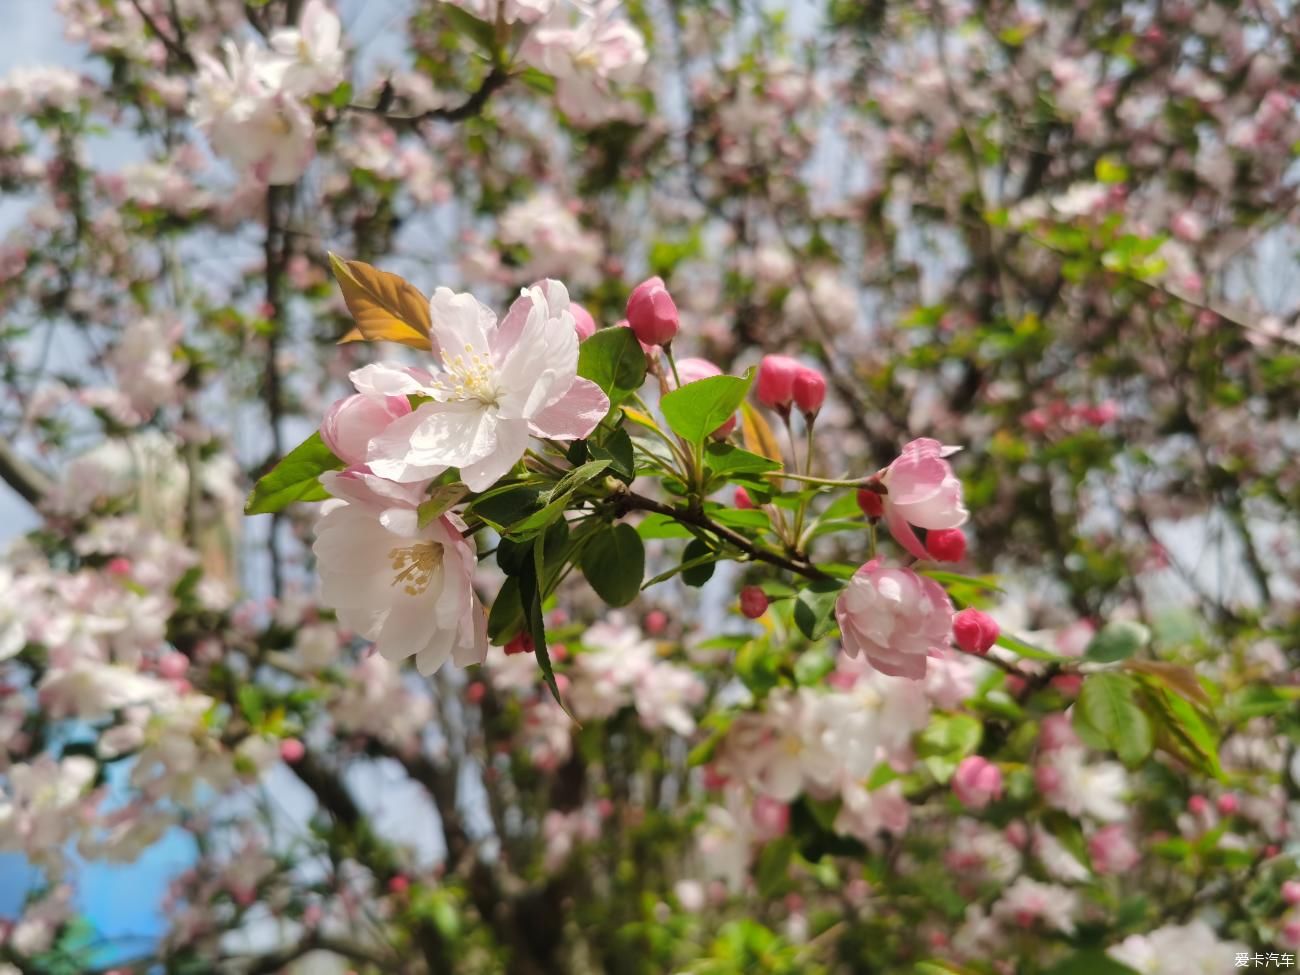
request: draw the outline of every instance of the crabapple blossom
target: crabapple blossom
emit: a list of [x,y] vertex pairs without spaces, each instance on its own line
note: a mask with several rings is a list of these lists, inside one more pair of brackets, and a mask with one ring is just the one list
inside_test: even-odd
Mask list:
[[928,656],[942,649],[948,638],[953,621],[953,607],[946,593],[937,583],[906,568],[887,568],[874,558],[858,569],[837,601],[835,609],[845,651],[851,657],[862,655],[880,673],[917,680],[925,676]]
[[1065,811],[1074,816],[1088,816],[1105,823],[1119,822],[1126,818],[1127,810],[1124,799],[1129,787],[1128,777],[1122,765],[1110,761],[1088,762],[1083,748],[1064,747],[1045,752],[1040,758],[1036,771],[1036,782],[1048,805]]
[[931,530],[956,529],[966,522],[969,513],[963,504],[961,484],[944,458],[958,448],[946,447],[931,439],[918,439],[907,444],[900,454],[880,476],[887,492],[883,497],[883,518],[893,538],[917,559],[926,559],[929,555],[916,536],[913,526]]
[[384,509],[338,500],[326,503],[313,549],[318,560],[323,601],[336,609],[342,622],[376,644],[377,653],[394,663],[414,655],[419,672],[431,675],[450,658],[458,667],[482,662],[487,652],[486,617],[472,586],[476,561],[472,544],[462,536],[464,526],[452,515],[442,515],[421,528],[414,508],[394,507]]
[[342,32],[339,17],[323,0],[308,0],[302,7],[297,26],[278,29],[269,38],[270,46],[282,60],[275,66],[281,75],[280,82],[284,89],[298,95],[308,95],[332,91],[343,79],[345,60],[341,42]]
[[384,431],[390,423],[412,412],[409,400],[405,396],[364,394],[358,393],[335,402],[326,413],[321,425],[321,437],[330,450],[350,467],[365,465],[370,442]]
[[204,52],[197,55],[198,69],[192,113],[197,126],[208,138],[215,152],[260,182],[279,186],[297,181],[315,154],[315,128],[308,110],[292,95],[277,88],[279,71],[274,59],[251,43],[241,49],[228,39],[223,45],[224,61]]
[[872,519],[877,519],[883,516],[884,510],[884,501],[880,493],[869,488],[860,488],[855,495],[859,507],[865,516]]
[[969,809],[978,810],[983,809],[990,802],[1001,797],[1002,789],[1002,776],[999,768],[980,756],[968,756],[959,763],[953,775],[952,784],[954,793],[960,802]]
[[1140,859],[1140,855],[1125,827],[1119,824],[1112,824],[1099,829],[1088,838],[1088,850],[1092,863],[1093,869],[1102,874],[1124,874],[1134,867]]
[[741,589],[739,596],[742,614],[751,619],[756,619],[760,617],[768,610],[768,599],[762,589],[756,586],[747,586]]
[[574,440],[588,435],[609,410],[609,399],[595,383],[577,376],[578,339],[564,285],[547,280],[524,290],[501,322],[472,296],[438,288],[431,301],[431,339],[442,360],[436,372],[379,364],[360,369],[351,377],[359,390],[394,395],[425,395],[431,400],[390,425],[370,443],[366,462],[374,474],[401,483],[422,482],[454,466],[470,490],[483,490],[503,476],[524,455],[530,435],[560,440]]

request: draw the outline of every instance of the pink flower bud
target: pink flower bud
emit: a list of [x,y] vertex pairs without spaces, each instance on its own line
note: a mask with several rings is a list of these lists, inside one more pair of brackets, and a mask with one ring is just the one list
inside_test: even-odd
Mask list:
[[369,442],[395,420],[412,412],[408,400],[403,396],[381,396],[356,394],[338,401],[331,406],[323,419],[320,431],[322,438],[331,451],[350,467],[365,464]]
[[679,330],[679,316],[677,308],[662,279],[656,276],[645,281],[634,288],[628,300],[626,312],[629,325],[642,343],[652,346],[661,346],[671,342]]
[[736,508],[743,510],[749,510],[755,508],[755,506],[747,491],[744,487],[737,487],[734,494],[734,503]]
[[1220,812],[1225,815],[1233,815],[1240,809],[1240,803],[1236,794],[1230,792],[1221,795],[1216,799],[1216,804]]
[[1205,797],[1200,795],[1194,795],[1189,798],[1187,805],[1189,812],[1196,816],[1201,816],[1205,814],[1208,809],[1208,803]]
[[864,515],[872,519],[879,519],[884,514],[884,503],[881,495],[877,492],[863,487],[857,491],[857,502]]
[[1087,845],[1093,868],[1098,874],[1122,874],[1132,869],[1140,858],[1140,854],[1122,825],[1114,824],[1100,829],[1089,838]]
[[768,599],[764,592],[758,586],[747,586],[741,589],[739,596],[741,611],[748,619],[757,619],[765,613],[768,607]]
[[1000,797],[1003,789],[1002,774],[998,767],[980,756],[968,756],[957,766],[952,779],[952,786],[954,793],[963,806],[976,811],[984,809],[990,802]]
[[955,563],[960,562],[965,558],[967,544],[965,537],[960,529],[937,529],[927,533],[925,541],[925,549],[930,556],[937,561]]
[[484,698],[486,694],[486,685],[479,681],[474,681],[467,686],[465,691],[466,699],[470,704],[479,704]]
[[668,619],[665,613],[660,610],[652,610],[646,614],[644,621],[644,627],[647,633],[652,636],[657,636],[661,634],[666,630],[668,623]]
[[281,757],[286,763],[293,764],[297,763],[304,757],[306,749],[303,743],[299,740],[295,738],[281,740],[279,748]]
[[783,413],[788,412],[794,398],[794,383],[796,378],[805,367],[795,359],[782,355],[768,355],[763,358],[759,366],[756,383],[758,400],[763,405]]
[[1292,880],[1288,880],[1283,883],[1281,887],[1281,894],[1283,901],[1289,905],[1294,906],[1300,903],[1300,881]]
[[520,633],[506,644],[504,648],[506,655],[513,655],[534,652],[535,648],[531,635],[524,633]]
[[1044,717],[1040,723],[1039,732],[1039,747],[1045,750],[1052,750],[1080,745],[1079,740],[1073,729],[1070,718],[1065,713],[1055,713]]
[[965,652],[984,656],[1000,636],[1000,627],[988,614],[973,608],[967,608],[954,615],[952,623],[953,635],[958,647]]
[[390,893],[399,896],[403,896],[409,891],[410,883],[406,876],[399,874],[389,879],[387,886]]
[[132,563],[130,559],[121,556],[111,559],[107,564],[106,569],[109,574],[120,577],[125,577],[130,575],[132,570]]
[[157,668],[159,675],[168,680],[176,680],[185,676],[189,666],[189,660],[184,654],[173,651],[163,655],[158,662]]
[[575,321],[575,326],[580,342],[592,336],[597,329],[593,316],[582,306],[575,303],[570,303],[570,311]]
[[802,366],[792,382],[792,393],[794,402],[804,416],[810,418],[815,417],[820,411],[826,397],[826,380],[817,370]]

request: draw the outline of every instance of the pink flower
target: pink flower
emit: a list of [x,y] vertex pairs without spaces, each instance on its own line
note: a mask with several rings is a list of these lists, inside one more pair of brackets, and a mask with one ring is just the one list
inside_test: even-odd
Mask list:
[[921,527],[928,531],[957,528],[966,522],[969,513],[963,504],[962,486],[944,457],[956,448],[945,447],[936,440],[925,438],[912,441],[904,447],[900,455],[880,476],[888,492],[884,497],[884,520],[895,540],[917,559],[927,559],[928,555],[911,526]]
[[334,403],[325,414],[320,431],[322,438],[331,451],[350,467],[364,464],[370,441],[384,431],[389,424],[411,412],[409,401],[405,396],[354,394]]
[[1100,829],[1088,839],[1088,849],[1093,868],[1098,874],[1122,874],[1133,868],[1140,858],[1140,854],[1123,826],[1119,824],[1111,824]]
[[967,608],[957,613],[952,620],[952,628],[953,636],[958,647],[965,652],[983,656],[995,644],[1000,634],[1000,627],[988,614],[973,608]]
[[813,418],[819,413],[826,397],[826,379],[816,370],[802,365],[792,384],[792,394],[794,402],[806,418]]
[[790,817],[789,805],[765,795],[760,794],[755,797],[752,810],[755,839],[761,842],[765,842],[779,838],[788,832]]
[[762,589],[756,586],[745,586],[740,592],[739,596],[741,611],[743,615],[750,619],[757,619],[765,613],[768,607],[768,599]]
[[[722,371],[717,365],[703,358],[691,357],[676,362],[677,372],[683,386],[700,380],[722,375]],[[737,422],[734,414],[728,420],[712,432],[712,437],[725,438],[736,428]]]
[[860,653],[879,671],[887,675],[919,679],[925,677],[928,654],[940,652],[947,641],[952,626],[953,608],[945,592],[937,583],[906,568],[886,568],[874,559],[859,568],[837,601],[836,612],[845,651],[853,658]]
[[925,549],[930,556],[937,561],[955,563],[960,562],[965,558],[967,544],[964,534],[958,529],[939,529],[927,533],[925,541]]
[[570,310],[573,317],[575,326],[580,342],[585,340],[593,335],[597,329],[593,316],[582,306],[571,302]]
[[952,786],[954,793],[963,806],[976,811],[982,810],[992,801],[1001,797],[1003,787],[1002,774],[998,767],[979,756],[968,756],[957,766],[952,779]]
[[586,437],[606,415],[610,402],[598,385],[577,375],[578,337],[564,284],[548,279],[523,290],[499,324],[492,312],[469,295],[438,288],[431,299],[431,339],[441,354],[441,370],[432,373],[381,363],[359,369],[350,376],[359,390],[403,396],[416,393],[431,400],[390,425],[370,442],[366,460],[372,473],[404,484],[426,480],[451,467],[459,468],[462,481],[473,491],[482,491],[504,476],[523,456],[531,436],[567,441]]
[[1281,887],[1281,894],[1283,901],[1289,905],[1294,906],[1300,903],[1300,881],[1292,880],[1288,880],[1283,883]]
[[756,380],[757,398],[761,404],[782,413],[788,412],[794,398],[794,382],[805,367],[795,359],[782,355],[769,355],[764,357],[760,363]]
[[642,343],[652,346],[659,346],[669,344],[678,332],[680,322],[677,308],[662,279],[656,276],[639,284],[632,292],[628,299],[626,311],[629,325]]

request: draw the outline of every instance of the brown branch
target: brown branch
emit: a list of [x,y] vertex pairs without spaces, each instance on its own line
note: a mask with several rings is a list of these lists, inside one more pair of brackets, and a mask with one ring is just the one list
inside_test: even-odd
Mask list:
[[392,88],[386,84],[375,107],[353,104],[346,106],[347,110],[376,115],[393,125],[414,127],[426,121],[436,120],[445,121],[461,121],[478,115],[494,93],[505,86],[511,77],[504,67],[497,64],[484,79],[479,88],[472,92],[464,102],[452,108],[437,108],[413,115],[392,114],[387,111],[387,103],[391,100]]
[[53,483],[49,477],[22,458],[7,441],[0,440],[0,478],[11,487],[25,500],[35,507],[53,489]]
[[[195,60],[188,50],[175,38],[163,31],[158,23],[142,6],[139,0],[131,0],[132,5],[149,29],[160,41],[168,52],[190,70],[194,70],[196,66]],[[178,21],[177,25],[178,33],[183,37],[183,32]]]

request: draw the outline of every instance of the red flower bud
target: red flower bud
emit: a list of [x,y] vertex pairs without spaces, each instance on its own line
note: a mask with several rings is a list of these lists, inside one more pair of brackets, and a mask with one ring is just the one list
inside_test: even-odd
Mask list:
[[747,618],[756,619],[762,616],[768,608],[768,599],[764,592],[757,586],[747,586],[741,589],[739,596],[741,611]]
[[932,558],[938,561],[955,563],[963,560],[966,553],[966,540],[964,534],[958,529],[936,529],[927,533],[925,541],[925,549]]
[[818,370],[802,366],[792,383],[792,392],[794,403],[806,417],[815,417],[820,411],[826,397],[826,381]]
[[953,633],[955,641],[960,649],[971,654],[984,655],[994,645],[1000,634],[1000,627],[988,614],[973,608],[966,608],[953,616]]
[[286,763],[295,764],[303,758],[306,750],[303,744],[300,740],[293,738],[282,740],[279,747],[281,757]]
[[805,367],[796,360],[788,356],[780,355],[768,355],[763,358],[759,366],[756,383],[757,397],[761,404],[781,412],[788,412],[794,397],[794,383],[796,378]]
[[734,504],[739,509],[746,510],[753,509],[755,506],[747,491],[744,487],[737,487],[734,496]]
[[532,636],[526,633],[521,633],[505,645],[504,650],[507,655],[514,655],[522,653],[533,653],[535,648]]
[[677,308],[662,279],[656,276],[641,283],[632,292],[628,300],[626,312],[629,325],[642,343],[652,346],[660,346],[670,343],[678,332],[680,322]]
[[883,516],[884,505],[882,495],[865,487],[857,491],[857,501],[860,508],[868,518],[877,519]]

